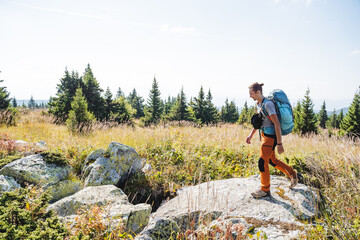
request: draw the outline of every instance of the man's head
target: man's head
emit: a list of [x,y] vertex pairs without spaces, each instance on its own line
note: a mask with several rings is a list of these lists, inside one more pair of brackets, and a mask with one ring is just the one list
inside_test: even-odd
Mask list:
[[262,92],[262,87],[264,84],[262,83],[260,84],[257,82],[254,83],[249,86],[249,93],[250,97],[259,102],[261,102],[263,97]]

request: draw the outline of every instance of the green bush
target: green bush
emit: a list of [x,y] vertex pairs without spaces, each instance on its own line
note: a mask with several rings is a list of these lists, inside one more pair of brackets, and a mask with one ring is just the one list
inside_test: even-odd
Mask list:
[[69,159],[66,158],[62,152],[58,149],[51,151],[45,151],[40,154],[43,156],[45,162],[52,163],[60,165],[65,166],[69,164]]
[[33,187],[19,189],[12,192],[5,192],[0,198],[0,239],[34,239],[62,240],[67,236],[68,232],[66,228],[61,223],[57,217],[50,211],[45,211],[50,198],[48,193],[45,193],[40,190]]
[[1,110],[0,113],[0,125],[4,125],[3,124],[7,126],[15,126],[18,119],[18,111],[14,108],[7,108],[9,109]]

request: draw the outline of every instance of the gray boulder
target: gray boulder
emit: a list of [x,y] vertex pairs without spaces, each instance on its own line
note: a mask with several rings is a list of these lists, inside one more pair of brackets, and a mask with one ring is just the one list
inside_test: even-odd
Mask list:
[[62,219],[70,224],[74,220],[76,215],[79,210],[89,209],[93,206],[99,206],[104,208],[104,212],[103,217],[110,226],[117,226],[120,221],[125,225],[127,229],[135,233],[140,232],[148,223],[151,210],[151,206],[147,204],[142,204],[134,205],[128,202],[128,198],[121,189],[113,185],[107,185],[103,186],[90,186],[72,195],[62,199],[52,204],[48,208],[48,210],[54,210]]
[[18,188],[20,188],[20,186],[15,180],[13,177],[3,176],[5,175],[0,175],[0,195],[1,193],[1,192],[5,192],[14,190]]
[[83,168],[84,184],[86,186],[95,186],[112,184],[118,186],[124,183],[130,175],[140,170],[142,166],[143,161],[134,148],[117,142],[111,142],[107,150],[99,149],[91,153],[85,161]]
[[176,239],[177,234],[180,230],[176,222],[170,219],[166,218],[156,218],[152,220],[151,221],[147,226],[140,234],[136,236],[135,240],[143,240],[162,239]]
[[260,180],[259,175],[247,178],[238,178],[209,182],[179,190],[177,196],[164,204],[152,215],[152,218],[167,218],[175,221],[179,225],[181,233],[187,230],[191,227],[195,231],[201,231],[210,226],[219,226],[219,222],[226,223],[231,219],[237,219],[243,230],[241,234],[245,234],[247,230],[255,227],[253,234],[259,233],[272,239],[287,239],[296,238],[303,234],[304,225],[299,220],[311,220],[318,214],[317,209],[319,198],[316,190],[302,184],[297,185],[294,189],[288,189],[289,182],[285,177],[271,176],[271,190],[272,196],[260,199],[253,198],[250,193],[258,189],[260,185]]
[[10,176],[14,178],[18,183],[22,185],[26,182],[32,184],[38,184],[44,186],[58,182],[67,179],[69,174],[72,169],[70,166],[62,166],[52,163],[46,162],[41,154],[33,155],[18,159],[4,166],[0,171],[0,175]]
[[78,181],[66,180],[62,181],[60,181],[55,183],[46,185],[46,187],[44,187],[44,189],[49,191],[51,195],[52,199],[51,197],[50,203],[56,202],[57,201],[63,198],[71,195],[79,191],[82,187],[82,183]]

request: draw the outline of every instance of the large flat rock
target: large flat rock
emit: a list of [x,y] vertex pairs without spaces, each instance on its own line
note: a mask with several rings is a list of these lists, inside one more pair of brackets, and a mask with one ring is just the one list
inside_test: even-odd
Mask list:
[[121,189],[113,185],[105,185],[103,186],[90,186],[83,189],[75,194],[62,199],[52,204],[48,208],[48,210],[53,210],[65,221],[70,222],[74,221],[78,211],[90,209],[93,206],[105,207],[104,208],[103,218],[107,220],[110,225],[116,226],[121,221],[131,231],[136,233],[141,231],[148,223],[151,210],[151,206],[148,204],[140,204],[134,205],[128,202],[128,198]]
[[316,190],[302,184],[298,184],[294,189],[288,189],[289,182],[286,178],[277,176],[271,176],[271,196],[259,199],[253,198],[250,193],[258,189],[260,185],[260,176],[253,176],[248,178],[236,178],[209,182],[179,190],[177,196],[164,204],[152,215],[152,218],[166,218],[175,220],[183,232],[189,225],[189,221],[195,222],[195,228],[200,225],[200,221],[205,215],[212,221],[219,218],[224,219],[237,219],[241,218],[246,228],[250,226],[255,226],[257,231],[260,231],[273,239],[289,239],[303,234],[304,225],[298,220],[311,220],[317,213],[317,204],[319,198]]

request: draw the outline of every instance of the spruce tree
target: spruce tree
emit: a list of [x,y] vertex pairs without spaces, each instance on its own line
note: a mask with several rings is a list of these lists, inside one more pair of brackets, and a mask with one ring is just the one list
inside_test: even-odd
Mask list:
[[345,134],[350,135],[360,136],[360,91],[358,90],[355,95],[351,104],[349,108],[349,110],[344,117],[340,125],[341,129]]
[[17,103],[15,96],[12,100],[12,107],[16,108],[18,106]]
[[143,98],[137,94],[135,87],[132,92],[129,95],[127,99],[127,100],[130,104],[136,111],[135,115],[133,116],[136,118],[140,118],[144,116],[144,106],[143,102],[144,102]]
[[[64,76],[60,80],[60,84],[57,85],[57,90],[56,97],[51,97],[49,103],[48,102],[49,108],[49,113],[55,116],[55,123],[64,123],[68,117],[68,115],[71,109],[71,103],[75,95],[77,88],[82,87],[83,83],[77,72],[72,71],[71,75],[66,68]],[[24,108],[24,103],[23,106]]]
[[36,106],[35,99],[34,101],[32,94],[31,97],[28,103],[28,108],[32,109],[36,108]]
[[110,119],[110,117],[112,109],[112,104],[113,98],[112,100],[112,95],[111,91],[109,87],[107,87],[107,88],[104,95],[105,104],[104,109],[105,107],[105,111],[104,120],[109,121]]
[[337,117],[336,111],[334,108],[334,110],[330,116],[329,118],[328,125],[332,128],[338,128]]
[[182,86],[181,91],[180,93],[179,93],[177,98],[176,101],[172,107],[170,112],[171,120],[179,121],[184,120],[189,120],[190,114],[189,116],[188,108],[186,100],[186,97]]
[[314,105],[311,98],[310,97],[310,91],[308,88],[307,90],[304,97],[301,102],[301,107],[299,116],[299,123],[298,121],[299,127],[299,131],[301,134],[312,133],[310,132],[317,133],[317,131],[316,122],[317,122],[315,113],[314,112],[313,107]]
[[89,64],[88,64],[86,69],[85,70],[83,78],[84,86],[84,95],[88,103],[88,107],[90,112],[94,113],[96,119],[100,120],[100,121],[104,119],[104,107],[105,103],[103,97],[102,99],[101,94],[103,91],[100,87],[100,86],[98,82],[94,76]]
[[319,122],[319,126],[322,128],[326,128],[326,123],[328,119],[326,108],[326,106],[325,101],[324,101],[318,116]]
[[220,114],[220,117],[223,122],[230,123],[235,123],[239,118],[239,114],[234,101],[228,102],[228,99],[226,99],[225,104],[226,105],[222,106]]
[[247,103],[247,101],[245,101],[244,106],[241,111],[240,114],[239,119],[238,117],[238,122],[239,124],[243,124],[247,122],[248,122],[248,117],[249,111]]
[[80,133],[87,132],[91,130],[91,123],[95,122],[95,118],[92,113],[88,111],[88,106],[85,97],[83,96],[81,88],[78,88],[72,102],[71,103],[71,110],[69,113],[69,117],[66,121],[66,124],[71,131]]
[[301,121],[300,122],[301,118],[301,103],[299,100],[295,106],[295,108],[293,108],[294,122],[294,126],[293,131],[297,133],[300,133]]
[[121,89],[120,87],[119,87],[116,94],[116,99],[120,97],[125,97],[124,93]]
[[344,118],[344,115],[343,110],[342,108],[338,116],[337,117],[336,128],[340,128],[340,126]]
[[203,89],[202,85],[198,94],[198,97],[194,97],[194,99],[192,102],[192,108],[195,114],[195,118],[201,123],[204,123],[205,121],[205,109],[206,105],[205,98],[205,94],[203,90]]
[[176,98],[168,96],[168,99],[162,102],[163,114],[165,116],[169,116],[170,114],[171,109],[175,103],[176,102]]
[[[8,108],[10,104],[10,100],[9,96],[10,94],[11,93],[7,92],[6,87],[0,87],[0,110],[3,110]],[[0,80],[0,83],[4,81],[5,80]]]
[[113,104],[113,109],[111,115],[111,121],[114,121],[118,123],[132,124],[133,123],[132,119],[134,114],[136,113],[136,110],[131,107],[131,106],[124,97],[120,97],[116,99],[115,99],[112,104]]
[[161,94],[155,76],[154,78],[147,102],[147,105],[145,109],[146,120],[147,124],[156,123],[161,119],[162,109],[162,105],[160,95]]
[[210,90],[210,88],[206,97],[204,113],[205,117],[204,121],[201,122],[208,124],[213,124],[219,122],[220,118],[220,117],[219,113],[215,106],[212,102],[212,95]]

